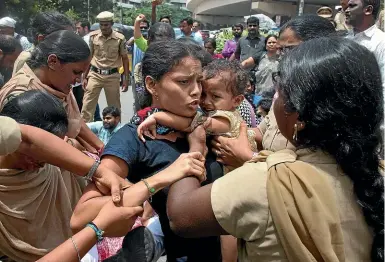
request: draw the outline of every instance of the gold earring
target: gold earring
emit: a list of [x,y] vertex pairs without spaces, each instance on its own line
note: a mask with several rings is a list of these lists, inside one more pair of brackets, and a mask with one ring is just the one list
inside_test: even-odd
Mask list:
[[296,141],[297,141],[298,125],[297,124],[294,125],[294,129],[293,140]]
[[154,94],[156,100],[157,100],[158,102],[159,98],[157,94]]

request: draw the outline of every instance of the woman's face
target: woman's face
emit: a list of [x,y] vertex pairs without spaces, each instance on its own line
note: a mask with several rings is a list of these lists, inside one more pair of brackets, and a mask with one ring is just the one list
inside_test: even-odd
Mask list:
[[286,112],[285,107],[285,101],[282,93],[279,89],[276,93],[276,97],[273,108],[277,123],[279,129],[283,136],[288,139],[291,143],[293,143],[294,127],[298,120],[298,113],[294,112],[295,113],[290,113]]
[[283,55],[303,42],[297,37],[295,32],[290,28],[288,28],[282,32],[279,37],[276,46],[278,52],[281,56]]
[[61,63],[57,58],[49,58],[48,64],[49,68],[48,75],[50,84],[48,84],[56,90],[66,94],[70,93],[72,86],[77,80],[81,78],[82,73],[84,73],[90,62],[90,58],[84,61],[77,62],[73,63]]
[[211,42],[206,42],[204,46],[206,50],[206,51],[212,55],[214,55],[214,51],[215,51],[213,46]]
[[164,18],[159,21],[163,23],[171,24],[169,19],[168,18]]
[[200,61],[191,57],[186,57],[181,60],[180,63],[173,67],[172,70],[164,75],[161,80],[155,83],[154,88],[155,94],[152,93],[153,106],[157,106],[170,112],[185,117],[191,117],[195,115],[198,108],[202,89],[201,85],[202,73],[202,67]]
[[277,50],[276,43],[277,45],[277,38],[275,37],[270,37],[267,41],[266,46],[266,50],[269,52],[276,52]]

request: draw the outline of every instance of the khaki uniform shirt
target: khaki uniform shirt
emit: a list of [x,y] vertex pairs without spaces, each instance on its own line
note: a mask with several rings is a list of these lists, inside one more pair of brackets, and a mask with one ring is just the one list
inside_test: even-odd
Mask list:
[[20,128],[17,122],[11,118],[7,117],[0,116],[0,155],[5,155],[10,154],[16,151],[21,143],[21,133]]
[[[240,126],[243,121],[244,121],[238,110],[232,111],[217,110],[208,115],[212,118],[222,118],[227,120],[230,124],[230,128],[228,132],[220,134],[212,132],[209,130],[207,130],[207,134],[210,135],[218,135],[231,138],[238,138],[240,134]],[[255,141],[255,137],[256,137],[255,131],[251,130],[247,130],[247,135],[250,146],[253,151],[257,151],[257,145]]]
[[100,30],[98,30],[90,33],[90,46],[92,57],[91,65],[92,65],[100,69],[107,69],[118,68],[122,66],[122,56],[127,56],[127,51],[125,47],[125,41],[126,43],[125,36],[113,30],[110,36],[106,37],[102,34]]
[[32,57],[31,56],[32,49],[26,51],[24,51],[20,53],[18,57],[15,61],[13,70],[12,75],[12,77],[23,67],[27,60],[28,60]]
[[45,91],[55,96],[61,100],[65,109],[67,113],[69,123],[68,128],[67,136],[71,138],[76,138],[80,131],[81,125],[81,118],[78,106],[77,105],[76,100],[71,90],[69,94],[65,94],[50,87],[42,83],[27,64],[24,64],[23,68],[15,74],[16,75],[9,80],[0,91],[0,112],[9,100],[13,96],[18,95],[26,91],[31,90],[38,90]]
[[[268,167],[266,161],[257,163],[248,163],[214,182],[211,193],[211,201],[214,214],[219,224],[230,234],[238,238],[238,249],[239,261],[261,262],[268,261],[288,261],[278,236],[269,208],[267,192]],[[358,205],[356,197],[353,191],[353,185],[349,177],[341,173],[339,167],[333,158],[320,151],[313,152],[306,149],[296,150],[299,160],[311,164],[316,170],[318,174],[327,178],[335,192],[335,198],[339,207],[339,213],[341,221],[341,227],[343,232],[346,261],[353,262],[369,262],[373,235],[366,223],[361,209]]]
[[275,152],[285,149],[290,149],[294,150],[295,148],[279,131],[275,116],[273,108],[274,102],[273,103],[268,114],[262,121],[258,126],[258,128],[263,137],[262,142],[263,149]]

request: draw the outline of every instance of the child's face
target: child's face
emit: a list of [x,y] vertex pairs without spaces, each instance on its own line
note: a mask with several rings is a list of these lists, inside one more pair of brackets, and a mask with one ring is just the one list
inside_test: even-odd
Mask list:
[[202,93],[200,105],[204,111],[211,111],[218,110],[231,111],[235,110],[240,104],[244,98],[243,95],[235,96],[225,86],[222,76],[214,76],[216,77],[206,80],[202,80]]

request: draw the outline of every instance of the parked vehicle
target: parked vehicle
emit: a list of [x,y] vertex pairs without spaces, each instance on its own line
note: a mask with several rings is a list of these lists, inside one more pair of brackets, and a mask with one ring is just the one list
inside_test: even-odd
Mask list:
[[[113,29],[123,34],[127,40],[133,37],[134,30],[133,26],[129,26],[118,23],[114,23],[112,27],[113,27]],[[99,30],[100,28],[99,23],[95,23],[91,25],[91,31]]]

